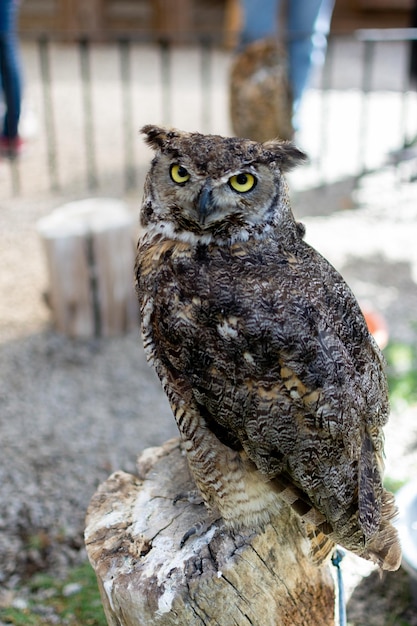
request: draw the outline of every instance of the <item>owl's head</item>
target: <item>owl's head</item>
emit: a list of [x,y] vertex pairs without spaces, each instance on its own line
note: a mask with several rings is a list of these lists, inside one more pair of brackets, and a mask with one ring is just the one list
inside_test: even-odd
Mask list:
[[295,226],[288,200],[288,192],[283,173],[305,159],[305,155],[290,142],[275,140],[261,143],[239,138],[185,132],[148,125],[141,130],[146,136],[146,141],[156,152],[147,178],[141,216],[142,225],[156,230],[170,237],[190,241],[200,239],[209,242],[214,235],[217,239],[245,239],[254,228],[260,233],[267,228],[279,226],[281,221],[290,221]]

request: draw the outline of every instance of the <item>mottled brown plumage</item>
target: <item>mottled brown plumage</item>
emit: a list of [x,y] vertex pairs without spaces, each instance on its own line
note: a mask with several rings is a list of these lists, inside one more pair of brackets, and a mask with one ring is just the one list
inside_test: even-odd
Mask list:
[[396,512],[393,497],[382,487],[384,425],[388,417],[387,388],[381,353],[370,335],[355,298],[337,271],[303,240],[304,229],[292,215],[283,173],[304,157],[292,144],[273,141],[261,144],[246,140],[197,134],[146,126],[143,131],[156,154],[146,181],[141,219],[145,232],[138,246],[137,285],[142,314],[142,333],[147,356],[156,369],[174,412],[193,476],[207,506],[219,513],[230,527],[260,528],[277,512],[281,497],[294,508],[321,542],[322,535],[387,569],[398,569],[401,555],[396,532],[390,523]]

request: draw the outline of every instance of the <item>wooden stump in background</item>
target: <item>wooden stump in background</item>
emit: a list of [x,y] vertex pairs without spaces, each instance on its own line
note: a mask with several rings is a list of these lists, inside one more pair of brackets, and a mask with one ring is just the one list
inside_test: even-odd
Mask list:
[[110,626],[198,626],[206,625],[229,626],[235,625],[270,626],[334,626],[334,584],[329,565],[318,567],[312,564],[309,555],[309,546],[300,521],[284,502],[279,516],[260,533],[229,533],[219,519],[199,536],[191,536],[181,548],[181,540],[187,531],[199,522],[210,523],[205,506],[182,501],[173,504],[177,495],[194,489],[185,457],[176,438],[161,447],[147,449],[138,460],[138,477],[118,471],[101,485],[92,499],[87,513],[85,539],[88,556],[97,576],[105,613]]
[[66,204],[38,222],[38,230],[44,245],[50,282],[48,300],[52,310],[54,324],[58,332],[74,337],[112,336],[122,334],[137,325],[137,300],[134,292],[133,275],[135,250],[134,239],[134,221],[125,204],[115,199],[95,198]]
[[290,87],[287,75],[287,61],[285,52],[274,40],[265,39],[252,42],[237,54],[232,63],[229,80],[229,91],[230,113],[233,131],[236,136],[248,138],[260,142],[278,138],[284,140],[293,139],[294,131],[292,124],[292,100]]

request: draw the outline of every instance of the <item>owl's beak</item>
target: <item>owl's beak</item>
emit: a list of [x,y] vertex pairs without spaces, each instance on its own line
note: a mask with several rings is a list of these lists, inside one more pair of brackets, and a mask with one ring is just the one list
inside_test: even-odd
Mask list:
[[198,197],[197,202],[197,208],[199,221],[201,225],[204,225],[207,217],[213,209],[212,189],[210,184],[206,183],[203,187]]

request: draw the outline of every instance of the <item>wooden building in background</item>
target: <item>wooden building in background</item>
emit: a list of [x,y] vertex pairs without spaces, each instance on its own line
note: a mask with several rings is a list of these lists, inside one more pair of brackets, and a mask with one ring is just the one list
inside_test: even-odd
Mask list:
[[[134,34],[152,39],[166,38],[172,41],[184,42],[207,35],[215,38],[226,45],[233,45],[239,26],[239,0],[87,0],[24,0],[21,7],[20,18],[20,31],[22,35],[38,35],[43,34],[70,39],[86,36],[104,40],[121,36],[123,33]],[[332,26],[334,32],[350,32],[358,28],[367,28],[406,27],[411,25],[411,12],[416,0],[336,0]]]

